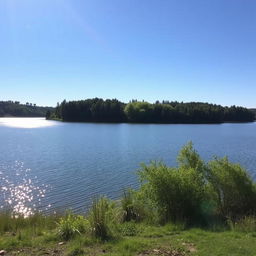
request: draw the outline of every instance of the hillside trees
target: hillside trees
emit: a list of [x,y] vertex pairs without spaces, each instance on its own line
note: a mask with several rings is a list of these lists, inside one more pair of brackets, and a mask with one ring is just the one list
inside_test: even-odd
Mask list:
[[63,102],[57,105],[55,112],[51,114],[52,118],[62,119],[63,121],[80,122],[119,122],[142,123],[211,123],[234,122],[247,122],[254,121],[255,117],[252,111],[242,107],[238,107],[234,106],[230,107],[225,107],[213,104],[196,102],[184,103],[164,101],[161,104],[158,100],[153,104],[146,102],[133,100],[127,104],[121,102],[116,99],[109,99],[105,100],[97,98],[75,101]]

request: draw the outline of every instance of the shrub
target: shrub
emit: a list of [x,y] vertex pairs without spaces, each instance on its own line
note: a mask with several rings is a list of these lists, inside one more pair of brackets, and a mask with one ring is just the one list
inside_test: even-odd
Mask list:
[[141,188],[145,197],[149,197],[157,208],[164,222],[171,220],[174,221],[186,220],[190,221],[199,215],[201,204],[205,197],[204,184],[202,176],[196,169],[180,167],[181,168],[170,168],[161,163],[152,162],[149,166],[143,165],[139,173],[142,182],[142,186]]
[[61,218],[58,224],[58,229],[57,234],[58,232],[59,237],[65,240],[68,240],[72,238],[76,235],[79,234],[84,233],[89,230],[89,222],[84,217],[79,215],[75,215],[69,212],[65,217]]
[[146,205],[142,200],[140,200],[138,192],[134,191],[131,189],[127,189],[123,191],[123,195],[121,199],[121,221],[123,222],[130,221],[134,221],[139,222],[137,221],[145,220],[147,214]]
[[215,159],[209,163],[209,183],[213,190],[218,212],[223,218],[230,218],[233,220],[238,219],[242,216],[250,215],[254,213],[256,209],[256,187],[248,173],[238,164],[234,164],[229,162],[227,158],[220,159]]
[[92,234],[97,238],[99,238],[103,240],[110,238],[112,235],[111,229],[117,224],[117,215],[115,205],[112,201],[104,197],[100,198],[97,198],[93,200],[92,207],[89,213],[89,221],[91,228]]
[[151,201],[152,209],[156,208],[160,217],[165,222],[169,220],[174,221],[192,221],[199,220],[201,225],[213,220],[215,221],[219,218],[224,219],[230,219],[233,221],[240,219],[244,216],[255,214],[256,210],[256,186],[249,174],[238,164],[230,163],[227,158],[220,159],[216,159],[206,164],[201,159],[198,153],[194,150],[191,142],[182,148],[178,156],[179,168],[171,168],[162,163],[153,162],[149,165],[142,165],[139,175],[141,182],[140,192],[143,196]]
[[179,164],[179,167],[187,169],[192,168],[205,175],[207,170],[206,166],[202,159],[201,159],[199,154],[197,152],[193,147],[193,143],[192,142],[188,142],[188,144],[183,147],[180,151],[178,155],[177,160]]
[[123,197],[121,199],[121,205],[123,212],[122,217],[122,221],[127,221],[136,220],[137,215],[135,209],[134,210],[134,205],[132,191],[129,189],[123,191]]

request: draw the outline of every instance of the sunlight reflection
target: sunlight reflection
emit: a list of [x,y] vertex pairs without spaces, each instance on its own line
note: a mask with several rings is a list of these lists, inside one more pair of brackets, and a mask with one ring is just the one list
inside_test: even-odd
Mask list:
[[[2,171],[0,177],[0,191],[1,193],[0,198],[2,202],[0,206],[0,210],[5,208],[10,209],[15,216],[23,215],[21,216],[27,217],[33,214],[41,204],[41,199],[43,199],[47,190],[49,189],[49,186],[44,184],[39,184],[36,176],[32,177],[30,173],[31,170],[24,168],[23,162],[15,161],[14,166],[5,167],[6,170],[14,169],[16,174],[16,178],[10,178],[9,175],[3,175]],[[48,205],[45,210],[47,210],[52,206]]]
[[45,120],[45,118],[0,118],[0,126],[4,126],[20,128],[36,128],[54,126],[58,124],[58,123],[54,121]]

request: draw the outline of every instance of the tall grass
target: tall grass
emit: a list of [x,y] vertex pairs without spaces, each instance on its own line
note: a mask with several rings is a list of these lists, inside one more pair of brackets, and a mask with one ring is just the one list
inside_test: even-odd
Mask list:
[[60,218],[60,219],[57,225],[57,232],[60,238],[65,239],[63,240],[68,240],[74,237],[74,236],[83,234],[87,232],[89,232],[89,221],[84,217],[80,215],[76,215],[71,212],[68,212],[65,217]]
[[146,202],[143,202],[140,197],[140,195],[138,192],[131,189],[125,189],[121,198],[121,221],[123,222],[127,222],[132,221],[139,222],[149,217],[149,215]]
[[0,213],[0,234],[2,234],[6,232],[14,233],[14,234],[18,232],[19,230],[23,230],[25,229],[30,231],[31,233],[36,234],[40,233],[44,230],[51,230],[56,228],[56,221],[59,217],[56,215],[45,216],[39,213],[37,213],[25,219],[22,215],[18,216],[13,216],[9,211],[5,211]]
[[92,206],[89,212],[88,219],[90,224],[91,230],[93,236],[102,240],[106,240],[113,236],[113,228],[114,230],[117,223],[118,216],[117,209],[115,206],[115,203],[108,199],[104,197],[100,197],[102,198],[95,198],[93,201]]
[[245,216],[240,219],[241,220],[233,221],[230,219],[228,220],[228,224],[231,230],[236,231],[249,233],[247,232],[256,232],[256,216]]

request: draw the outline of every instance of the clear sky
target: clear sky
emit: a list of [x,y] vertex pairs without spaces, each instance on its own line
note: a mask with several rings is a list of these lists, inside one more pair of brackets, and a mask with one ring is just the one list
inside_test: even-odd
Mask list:
[[15,100],[55,106],[58,101],[83,99],[93,97],[116,98],[127,103],[130,99],[146,100],[150,102],[157,100],[199,101],[230,105],[240,105],[248,107],[256,107],[256,0],[250,0],[0,0],[0,100]]

